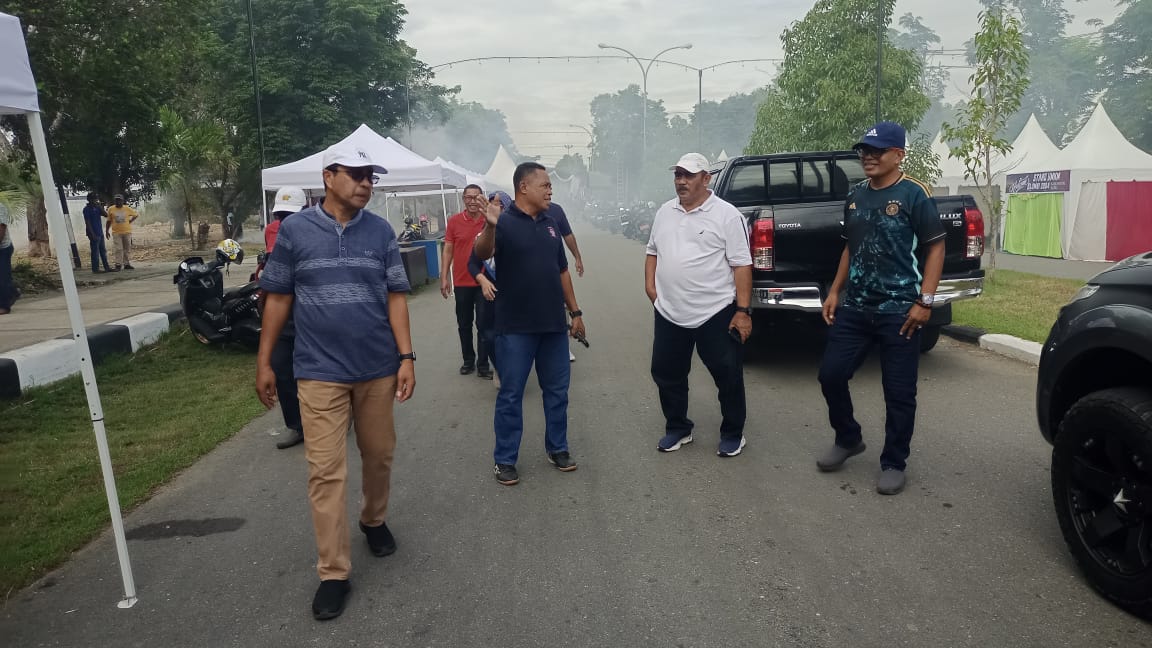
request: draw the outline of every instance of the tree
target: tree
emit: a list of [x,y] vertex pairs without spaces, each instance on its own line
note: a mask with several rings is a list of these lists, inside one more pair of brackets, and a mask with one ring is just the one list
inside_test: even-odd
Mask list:
[[931,63],[932,50],[940,47],[941,39],[935,31],[923,24],[921,17],[909,13],[902,15],[898,22],[900,29],[889,29],[889,40],[897,47],[914,53],[921,64],[921,81],[925,93],[930,101],[930,106],[922,118],[916,130],[920,133],[935,136],[944,120],[953,113],[954,107],[944,101],[950,77],[947,69]]
[[1101,69],[1102,81],[1107,91],[1104,98],[1107,110],[1118,128],[1136,145],[1152,154],[1152,82],[1152,0],[1121,0],[1126,7],[1111,25],[1103,29],[1101,47]]
[[994,189],[993,152],[1005,155],[1011,151],[1011,143],[1002,137],[1006,121],[1018,111],[1028,84],[1028,54],[1025,49],[1020,20],[1002,9],[990,9],[980,14],[980,30],[974,38],[976,70],[970,78],[974,93],[958,114],[955,125],[946,122],[943,127],[945,139],[960,142],[949,151],[951,156],[965,163],[967,178],[978,184],[986,204],[991,205],[989,234],[990,270],[995,271],[1002,207],[1000,195]]
[[900,167],[904,172],[929,186],[934,185],[939,179],[941,175],[939,155],[932,150],[933,137],[925,133],[920,133],[913,138],[908,147],[906,156]]
[[[193,213],[199,205],[205,202],[206,194],[205,187],[210,178],[217,178],[235,168],[235,162],[227,145],[226,132],[224,126],[207,118],[189,123],[180,115],[165,106],[160,113],[164,147],[164,153],[161,159],[161,188],[173,194],[182,211],[182,218],[173,220],[178,224],[186,223],[190,237],[194,231]],[[174,225],[174,236],[183,236],[183,228]]]
[[505,115],[499,110],[487,108],[478,102],[460,102],[452,99],[447,105],[447,118],[441,121],[424,122],[413,134],[412,141],[408,141],[405,130],[400,131],[406,135],[397,138],[405,143],[416,152],[430,159],[439,155],[469,169],[483,173],[488,169],[499,146],[503,146],[515,158],[518,154],[507,126]]
[[[702,130],[703,150],[698,151],[713,161],[721,151],[725,151],[730,155],[740,155],[748,143],[756,123],[757,109],[767,96],[767,89],[759,89],[749,93],[735,93],[718,102],[707,100],[696,106],[684,130],[677,132],[677,145],[685,152],[696,149],[696,130],[698,123]],[[672,130],[678,130],[672,124]]]
[[[198,56],[193,47],[207,0],[158,1],[137,0],[0,0],[0,10],[18,16],[24,25],[30,60],[40,91],[40,105],[46,127],[56,179],[64,186],[93,190],[106,196],[134,189],[148,194],[159,175],[154,159],[160,145],[158,107],[175,101],[185,86],[181,82],[185,62]],[[45,211],[34,206],[28,213],[30,255],[49,254]],[[31,151],[26,127],[15,120],[4,122],[22,150]]]
[[[648,152],[641,156],[642,138],[642,109],[644,105],[640,85],[632,84],[613,94],[600,94],[590,104],[593,126],[594,139],[597,143],[593,158],[593,165],[597,172],[616,177],[623,192],[621,199],[645,199],[650,196],[660,195],[662,188],[667,186],[667,164],[663,169],[653,161],[668,159],[673,153],[669,150],[668,117],[662,101],[647,100]],[[649,161],[648,169],[641,169],[641,160]]]
[[[876,27],[890,22],[895,0],[819,0],[803,19],[786,29],[782,37],[784,56],[777,78],[760,107],[748,152],[767,153],[783,151],[840,149],[849,146],[875,119],[875,91],[877,44]],[[899,122],[912,132],[931,103],[923,90],[920,61],[914,53],[894,47],[886,38],[882,47],[881,118]]]

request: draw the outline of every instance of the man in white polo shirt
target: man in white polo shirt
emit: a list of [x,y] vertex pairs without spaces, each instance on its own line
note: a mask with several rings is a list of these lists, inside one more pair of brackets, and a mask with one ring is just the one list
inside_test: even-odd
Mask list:
[[651,374],[657,386],[666,427],[657,449],[669,453],[692,441],[693,422],[688,418],[688,379],[694,347],[717,385],[722,418],[717,454],[722,457],[737,456],[745,446],[744,429],[746,409],[742,362],[742,347],[752,330],[751,313],[752,266],[747,225],[744,216],[732,205],[714,195],[708,188],[709,178],[707,158],[697,153],[688,153],[673,167],[677,197],[659,207],[652,226],[645,265],[645,289],[656,310]]

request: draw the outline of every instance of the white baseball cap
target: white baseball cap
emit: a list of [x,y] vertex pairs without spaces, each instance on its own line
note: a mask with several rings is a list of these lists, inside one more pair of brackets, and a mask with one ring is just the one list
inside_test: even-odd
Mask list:
[[709,164],[705,156],[698,153],[688,153],[683,155],[675,165],[669,168],[672,170],[681,168],[691,173],[696,174],[708,170]]
[[371,167],[377,174],[387,174],[387,169],[373,162],[369,153],[364,149],[356,145],[338,144],[332,146],[325,150],[323,158],[323,168],[327,169],[333,165],[338,165],[350,168],[358,168]]
[[307,196],[302,188],[290,186],[280,187],[276,194],[275,202],[271,212],[286,212],[295,213],[307,206]]

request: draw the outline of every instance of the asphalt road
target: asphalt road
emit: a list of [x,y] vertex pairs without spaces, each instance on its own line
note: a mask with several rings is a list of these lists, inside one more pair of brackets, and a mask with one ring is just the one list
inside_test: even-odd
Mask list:
[[[882,497],[874,489],[884,412],[877,364],[868,363],[853,384],[869,450],[837,474],[817,472],[813,458],[831,439],[815,375],[822,345],[819,328],[765,332],[751,343],[746,371],[749,400],[748,448],[736,459],[715,456],[719,416],[712,386],[698,362],[691,381],[698,442],[668,456],[654,451],[663,425],[647,369],[651,351],[651,310],[642,290],[643,248],[637,243],[578,226],[589,272],[576,284],[592,347],[575,346],[570,442],[580,470],[562,475],[545,462],[538,387],[528,389],[520,486],[500,487],[491,476],[493,384],[460,375],[452,309],[431,286],[411,300],[419,362],[417,396],[397,410],[400,436],[389,521],[401,549],[392,557],[373,559],[358,534],[353,537],[353,592],[344,616],[330,623],[313,622],[308,608],[316,583],[302,449],[274,450],[275,411],[252,423],[126,518],[140,601],[132,610],[116,609],[121,590],[114,549],[108,536],[94,542],[54,575],[11,597],[0,613],[0,643],[12,646],[801,646],[1149,646],[1149,626],[1099,599],[1078,575],[1058,533],[1049,494],[1049,450],[1037,431],[1033,411],[1035,368],[948,340],[923,358],[920,406],[906,493]],[[251,376],[236,376],[237,389],[250,389]]]

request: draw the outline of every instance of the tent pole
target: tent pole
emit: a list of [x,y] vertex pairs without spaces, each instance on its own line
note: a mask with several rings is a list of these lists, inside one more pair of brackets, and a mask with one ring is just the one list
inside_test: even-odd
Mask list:
[[262,229],[270,223],[267,204],[267,191],[261,183],[262,210],[261,215]]
[[[130,608],[138,601],[127,548],[123,522],[104,424],[104,416],[87,336],[72,267],[66,263],[58,263],[64,289],[77,359],[83,380],[96,440],[124,588],[124,597],[117,605],[121,608]],[[69,257],[63,214],[59,203],[48,192],[55,188],[40,113],[32,112],[27,114],[39,177],[45,200],[51,237],[55,245],[58,259]]]

